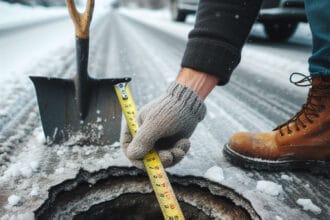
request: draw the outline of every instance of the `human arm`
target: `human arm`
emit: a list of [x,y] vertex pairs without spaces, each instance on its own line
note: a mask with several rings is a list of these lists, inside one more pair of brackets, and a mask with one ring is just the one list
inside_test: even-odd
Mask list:
[[247,0],[201,0],[199,7],[195,27],[190,33],[186,49],[181,64],[182,68],[175,81],[169,87],[167,91],[164,95],[148,104],[140,110],[138,117],[140,127],[134,139],[130,136],[127,126],[122,133],[121,141],[124,152],[134,165],[140,168],[144,168],[142,160],[145,155],[154,147],[156,147],[164,166],[168,167],[180,161],[188,151],[190,147],[190,143],[189,139],[199,122],[205,117],[206,111],[204,101],[208,95],[216,85],[223,85],[228,82],[232,72],[239,63],[241,50],[261,6],[261,0],[245,1]]

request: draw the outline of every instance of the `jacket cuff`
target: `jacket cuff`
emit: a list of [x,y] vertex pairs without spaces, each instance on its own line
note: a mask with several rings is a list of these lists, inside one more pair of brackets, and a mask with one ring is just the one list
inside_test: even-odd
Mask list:
[[228,82],[233,71],[240,62],[241,51],[236,49],[228,43],[216,41],[211,39],[206,40],[204,39],[190,39],[187,44],[181,65],[182,67],[186,67],[218,77],[219,81],[218,85],[224,85]]

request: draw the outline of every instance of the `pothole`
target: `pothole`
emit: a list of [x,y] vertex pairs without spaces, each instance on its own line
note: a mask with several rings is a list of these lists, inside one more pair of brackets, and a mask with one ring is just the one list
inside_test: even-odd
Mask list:
[[[96,173],[91,173],[81,170],[75,179],[69,180],[51,188],[49,192],[49,197],[40,208],[35,211],[35,215],[36,219],[55,220],[61,219],[86,220],[102,220],[106,219],[119,220],[151,220],[163,219],[161,211],[148,180],[148,177],[141,171],[134,168],[113,167]],[[258,215],[249,202],[249,201],[230,189],[219,184],[208,181],[206,179],[189,176],[182,177],[169,175],[169,177],[186,219],[200,220],[209,219],[260,219]]]
[[[110,217],[115,220],[127,219],[142,219],[149,220],[162,219],[162,214],[159,207],[156,199],[153,194],[146,194],[133,193],[129,194],[124,194],[113,200],[96,205],[90,208],[88,211],[80,213],[73,218],[75,220],[100,220],[106,219]],[[187,203],[181,202],[180,205],[187,219],[209,219],[209,217],[203,212],[197,208]]]

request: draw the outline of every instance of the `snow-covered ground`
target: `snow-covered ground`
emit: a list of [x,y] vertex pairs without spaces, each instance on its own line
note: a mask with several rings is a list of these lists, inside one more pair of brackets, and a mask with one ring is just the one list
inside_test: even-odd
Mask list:
[[38,6],[30,7],[19,4],[11,4],[4,2],[0,2],[0,13],[1,17],[0,22],[0,33],[8,29],[12,29],[18,27],[23,27],[32,23],[36,23],[56,18],[62,17],[67,15],[67,9],[64,7],[53,7],[45,8],[47,7]]
[[[301,25],[295,37],[289,43],[272,44],[264,40],[260,26],[256,25],[252,34],[258,39],[246,45],[243,52],[242,62],[230,85],[224,88],[217,88],[207,101],[208,116],[198,127],[192,138],[192,148],[182,162],[168,171],[174,174],[201,176],[229,187],[249,199],[259,214],[267,219],[309,219],[313,217],[330,216],[327,192],[322,193],[317,183],[318,178],[306,174],[286,173],[264,173],[243,170],[228,163],[222,156],[221,147],[232,133],[241,130],[268,130],[281,120],[286,119],[298,108],[306,90],[294,89],[288,82],[288,73],[295,71],[307,72],[307,59],[311,50],[310,33],[307,25]],[[0,118],[0,145],[0,188],[5,198],[0,198],[0,213],[8,213],[3,219],[8,219],[13,216],[17,218],[30,218],[33,210],[47,198],[49,188],[69,178],[74,178],[80,168],[93,172],[109,166],[131,166],[120,150],[118,142],[111,147],[79,147],[57,146],[50,148],[44,145],[44,139],[40,123],[32,85],[27,76],[32,75],[71,77],[75,70],[73,23],[67,18],[45,25],[40,25],[7,35],[0,35],[0,58],[2,74],[0,80],[2,88]],[[132,91],[139,106],[159,95],[165,88],[168,82],[174,79],[179,66],[188,32],[192,29],[194,17],[190,17],[188,22],[183,24],[171,22],[167,10],[156,11],[124,9],[115,14],[95,13],[93,24],[96,26],[92,32],[90,72],[104,73],[100,76],[133,76]],[[321,186],[329,183],[328,179],[322,179]],[[299,199],[308,197],[312,201]],[[310,198],[315,194],[318,198]]]
[[[0,62],[1,72],[0,83],[3,89],[0,99],[0,103],[4,104],[0,111],[0,119],[9,120],[13,115],[17,113],[15,102],[25,99],[33,92],[33,87],[28,77],[30,75],[43,75],[51,65],[57,65],[53,62],[59,58],[54,51],[64,51],[72,47],[72,43],[74,39],[72,24],[70,22],[66,8],[49,9],[41,7],[30,7],[0,2],[0,15],[5,19],[0,20],[1,24],[0,29]],[[18,102],[22,104],[22,101]]]
[[278,196],[283,190],[282,186],[280,185],[270,181],[261,180],[257,182],[257,184],[256,189],[261,192],[268,194],[272,196]]
[[[72,23],[69,19],[69,15],[66,7],[43,7],[39,6],[33,7],[25,6],[18,4],[11,4],[3,2],[0,2],[0,12],[1,16],[0,23],[0,63],[2,75],[0,79],[0,83],[5,84],[5,81],[9,78],[14,79],[16,74],[20,75],[29,71],[29,69],[33,69],[42,59],[56,50],[60,51],[62,47],[72,46],[74,39],[73,27]],[[92,25],[97,22],[98,18],[108,11],[101,7],[96,7]],[[14,35],[10,31],[14,28],[17,28]],[[31,28],[26,29],[23,27],[33,25]]]
[[310,200],[312,199],[305,199],[301,198],[297,200],[297,204],[298,204],[303,207],[304,210],[313,212],[314,213],[318,215],[319,214],[323,211]]

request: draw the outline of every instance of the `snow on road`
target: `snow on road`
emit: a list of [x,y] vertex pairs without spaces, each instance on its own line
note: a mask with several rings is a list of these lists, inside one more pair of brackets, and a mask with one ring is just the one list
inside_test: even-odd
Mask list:
[[268,194],[272,196],[278,196],[283,190],[282,186],[273,182],[269,181],[261,180],[262,181],[258,181],[257,184],[256,189],[261,192]]
[[209,168],[204,175],[204,177],[212,181],[218,182],[219,183],[224,180],[224,176],[222,168],[218,166],[214,166],[210,168]]
[[18,205],[19,201],[20,203],[21,197],[17,195],[11,195],[8,199],[8,203],[10,206],[14,206]]
[[323,211],[317,206],[309,199],[305,199],[301,198],[297,200],[297,204],[299,204],[304,210],[313,212],[314,213],[318,215],[319,214]]
[[[2,94],[0,99],[0,103],[3,107],[0,110],[0,120],[10,116],[8,113],[15,103],[16,97],[23,97],[32,92],[32,85],[28,77],[29,75],[44,74],[48,68],[54,64],[54,60],[58,59],[58,55],[54,51],[64,51],[72,45],[73,39],[72,33],[73,29],[69,21],[67,11],[65,7],[48,9],[43,7],[31,7],[15,4],[11,4],[0,2],[0,12],[1,16],[0,25],[0,64],[1,72],[0,83],[2,86]],[[15,111],[15,107],[11,110]]]
[[46,66],[50,64],[42,62],[47,62],[42,59],[51,56],[55,51],[64,50],[68,45],[72,45],[74,37],[72,33],[73,29],[68,19],[64,19],[54,23],[42,25],[8,35],[0,35],[0,48],[1,52],[0,57],[0,62],[2,74],[0,81],[1,84],[5,85],[9,83],[20,84],[23,80],[25,84],[28,79],[27,76],[30,74],[38,74],[42,75],[42,72],[35,72],[38,65],[39,66]]
[[4,2],[0,2],[0,12],[1,16],[0,23],[0,34],[8,29],[12,29],[18,27],[23,27],[32,23],[36,23],[40,22],[44,20],[48,20],[65,16],[67,16],[67,11],[65,7],[52,7],[48,8],[39,6],[30,7],[19,4],[12,4]]

